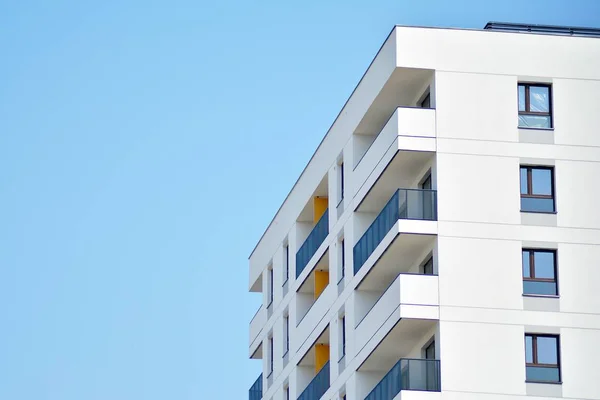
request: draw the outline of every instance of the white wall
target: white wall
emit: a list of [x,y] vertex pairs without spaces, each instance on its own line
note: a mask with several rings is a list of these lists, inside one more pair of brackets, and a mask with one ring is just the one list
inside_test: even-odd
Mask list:
[[[438,152],[437,157],[438,220],[467,222],[520,224],[519,170],[519,162],[517,158],[484,156],[465,154],[444,153]],[[481,146],[493,146],[489,142]]]
[[599,315],[600,311],[600,297],[599,293],[600,283],[600,246],[596,245],[588,245],[561,243],[558,247],[558,269],[560,300],[561,311],[572,313],[587,313]]
[[557,194],[556,201],[558,213],[557,216],[559,226],[569,227],[598,229],[600,226],[600,185],[595,183],[600,182],[600,159],[596,162],[568,160],[556,160],[555,177]]
[[563,389],[563,396],[567,398],[577,398],[596,399],[600,398],[600,383],[598,369],[598,360],[600,360],[600,330],[584,329],[561,329],[561,353]]
[[486,324],[471,322],[440,321],[440,354],[443,390],[449,391],[489,393],[520,395],[525,395],[524,336],[523,327],[516,325]]
[[597,112],[597,106],[600,102],[600,81],[596,80],[568,79],[553,79],[552,83],[554,107],[553,108],[554,113],[555,137],[555,143],[558,144],[584,146],[600,146],[600,135],[590,134],[590,128],[600,126],[600,113]]
[[521,242],[506,240],[474,239],[440,236],[438,240],[439,268],[440,303],[445,306],[455,306],[506,309],[522,309],[522,297],[521,248]]
[[436,111],[438,124],[443,128],[438,131],[438,137],[442,138],[447,137],[477,140],[506,141],[518,142],[517,121],[517,78],[513,76],[456,73],[441,71],[436,71],[437,103],[438,107]]

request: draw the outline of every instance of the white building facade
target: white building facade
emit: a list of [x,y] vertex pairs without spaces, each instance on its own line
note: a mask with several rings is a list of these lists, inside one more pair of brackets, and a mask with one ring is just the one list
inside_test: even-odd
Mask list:
[[491,23],[483,31],[395,26],[250,256],[249,290],[263,294],[263,304],[250,323],[249,356],[262,361],[262,373],[249,391],[249,400],[325,399],[374,400],[520,399],[524,396],[539,398],[600,399],[600,31],[555,27],[530,27]]

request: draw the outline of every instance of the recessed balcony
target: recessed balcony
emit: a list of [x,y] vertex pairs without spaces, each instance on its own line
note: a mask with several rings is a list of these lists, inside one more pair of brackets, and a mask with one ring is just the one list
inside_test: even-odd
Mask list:
[[355,134],[354,139],[356,156],[358,161],[355,167],[353,175],[356,183],[356,189],[360,189],[369,176],[376,168],[380,164],[386,165],[397,152],[415,151],[420,152],[435,152],[436,124],[436,110],[428,108],[406,107],[398,107],[391,116],[381,131],[376,136]]
[[[402,329],[406,326],[409,330],[416,326],[422,325],[423,320],[425,325],[433,325],[439,318],[439,289],[438,276],[434,275],[414,274],[399,274],[398,276],[358,323],[355,332],[356,347],[361,350],[369,341],[385,334],[389,331],[397,328]],[[359,299],[361,291],[357,291],[357,299]],[[369,293],[376,293],[374,290]]]
[[[360,389],[357,394],[358,398],[373,400],[387,400],[398,399],[401,392],[414,390],[423,391],[440,391],[440,376],[439,361],[433,360],[438,350],[430,353],[430,348],[436,344],[432,339],[436,337],[439,327],[438,321],[430,320],[407,320],[395,321],[395,326],[390,330],[382,334],[378,333],[375,341],[370,341],[366,348],[362,349],[357,356],[362,360],[363,354],[368,354],[357,370],[357,379]],[[420,360],[432,356],[432,360]],[[427,396],[418,398],[432,398]]]
[[429,110],[435,109],[436,102],[435,87],[435,71],[431,70],[411,68],[396,68],[374,99],[353,132],[354,144],[353,142],[355,168],[369,147],[381,134],[386,128],[391,128],[395,117],[389,118],[396,113],[399,123],[397,132],[402,135],[418,137],[423,134],[428,135],[435,129],[435,125],[427,124],[433,120],[424,113],[413,112],[409,110],[418,108]]
[[385,376],[365,398],[365,400],[399,400],[403,398],[401,394],[404,390],[411,391],[437,392],[441,391],[441,387],[440,364],[439,360],[417,359],[402,358],[396,363]]
[[319,248],[329,233],[329,214],[327,209],[320,218],[296,254],[296,277],[299,277],[302,272]]
[[329,388],[330,384],[330,332],[328,326],[304,356],[298,365],[297,372],[297,383],[300,388],[305,387],[298,398],[298,400],[319,400]]
[[[415,189],[397,189],[392,195],[387,202],[356,244],[353,249],[354,261],[354,271],[356,275],[364,264],[388,235],[392,231],[393,239],[397,234],[397,221],[404,220],[437,221],[437,193],[435,190]],[[433,226],[416,226],[413,224],[405,224],[409,233],[412,229],[417,233],[427,233]]]
[[299,325],[311,310],[320,297],[324,294],[329,285],[330,274],[329,263],[329,248],[318,261],[304,281],[303,281],[296,294],[297,308],[296,306],[297,324],[295,325]]
[[297,218],[296,223],[296,246],[297,250],[295,258],[295,264],[296,278],[298,278],[317,253],[329,233],[329,209],[328,186],[328,177],[326,175],[312,194]]
[[330,306],[334,302],[337,291],[336,285],[329,285],[329,250],[327,250],[304,281],[296,293],[296,333],[297,343],[303,343],[308,337],[327,312]]
[[330,385],[330,364],[328,361],[321,369],[301,394],[298,398],[298,400],[320,400],[324,393],[329,389]]

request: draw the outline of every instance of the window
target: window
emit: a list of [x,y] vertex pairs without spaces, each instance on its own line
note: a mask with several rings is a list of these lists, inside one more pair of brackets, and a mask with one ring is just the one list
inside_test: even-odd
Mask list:
[[553,250],[536,250],[524,249],[522,252],[523,276],[523,293],[531,295],[558,295],[557,284],[556,252]]
[[520,173],[521,211],[530,212],[555,212],[554,195],[554,172],[552,167],[521,166]]
[[269,340],[269,375],[268,373],[269,377],[273,372],[274,362],[274,348],[273,337],[270,337]]
[[285,316],[284,319],[284,327],[285,333],[284,331],[285,339],[284,356],[288,353],[289,349],[289,316]]
[[339,195],[340,203],[344,198],[344,164],[343,162],[338,166],[339,174],[338,176],[339,180],[339,191],[340,191]]
[[419,185],[419,188],[424,192],[419,193],[420,203],[419,208],[421,208],[423,213],[423,219],[428,220],[434,220],[435,199],[434,194],[431,189],[432,189],[432,182],[431,171],[428,171],[423,179]]
[[340,242],[340,276],[339,280],[341,281],[344,278],[345,274],[345,243],[343,238]]
[[431,100],[430,93],[429,91],[421,101],[420,100],[419,107],[424,108],[431,108]]
[[273,361],[275,354],[275,347],[273,347],[273,337],[272,335],[269,339],[269,348],[267,349],[269,352],[269,369],[268,373],[267,378],[270,377],[273,372]]
[[561,376],[560,372],[559,349],[559,337],[555,335],[525,334],[526,361],[526,380],[537,382],[560,382]]
[[289,276],[289,244],[286,244],[283,249],[284,251],[284,264],[283,269],[284,273],[283,280],[284,281],[283,285],[284,285],[288,282]]
[[435,340],[432,340],[426,347],[424,350],[425,359],[430,360],[435,360]]
[[268,307],[272,304],[273,300],[273,282],[274,284],[273,277],[273,269],[271,266],[268,270],[268,283],[267,281],[268,287]]
[[433,258],[431,255],[427,260],[422,266],[422,273],[425,275],[433,275]]
[[519,127],[536,128],[552,128],[551,103],[551,89],[550,85],[538,84],[526,84],[522,83],[518,85],[518,103]]
[[420,187],[421,189],[426,190],[431,190],[432,188],[431,175],[430,171],[422,182],[421,181]]
[[345,356],[346,352],[346,337],[345,320],[345,316],[343,316],[340,321],[341,323],[341,334],[342,338],[341,343],[341,356],[340,358]]

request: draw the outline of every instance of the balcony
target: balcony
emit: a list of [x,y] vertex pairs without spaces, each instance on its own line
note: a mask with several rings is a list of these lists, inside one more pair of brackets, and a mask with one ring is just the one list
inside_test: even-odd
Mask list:
[[330,387],[330,364],[328,361],[321,369],[302,393],[298,398],[298,400],[319,400],[323,395]]
[[267,312],[264,306],[262,304],[254,316],[250,323],[250,327],[249,331],[250,333],[249,338],[250,348],[251,346],[250,352],[253,353],[255,349],[253,345],[255,341],[260,334],[267,321]]
[[329,210],[326,210],[314,227],[296,254],[296,278],[298,278],[301,273],[314,255],[329,233],[329,217],[328,219]]
[[[439,332],[439,306],[422,305],[414,306],[410,304],[395,305],[389,301],[390,290],[380,299],[356,329],[355,343],[356,357],[359,366],[357,370],[357,379],[360,384],[361,390],[357,393],[359,398],[363,398],[390,372],[400,359],[406,359],[417,358],[426,353],[425,343],[432,343],[435,339],[436,332]],[[419,301],[417,296],[422,287],[412,287],[416,280],[407,280],[400,290],[414,291],[410,297]],[[437,276],[427,275],[420,275],[413,278],[421,278],[425,281],[437,280]],[[399,291],[392,288],[401,286],[399,281],[389,288],[399,296]],[[425,397],[429,400],[433,400],[437,395],[432,394]],[[434,296],[430,287],[427,296]],[[402,275],[400,281],[406,276]]]
[[261,374],[251,387],[249,390],[249,400],[261,400],[263,395],[262,390],[262,382],[263,378],[262,374]]
[[[421,330],[421,326],[432,326],[439,317],[439,290],[438,275],[413,274],[400,273],[397,277],[356,326],[356,349],[361,349],[370,341],[374,341],[373,346],[380,336],[385,336],[389,330],[408,331]],[[370,293],[374,293],[371,286],[375,283],[368,282]],[[357,290],[357,296],[360,296],[361,290]],[[358,288],[364,290],[363,286]]]
[[434,190],[412,189],[398,189],[395,192],[369,227],[354,247],[353,251],[354,257],[354,273],[356,274],[395,224],[399,219],[437,221],[437,192]]
[[401,399],[396,397],[402,390],[423,391],[439,392],[441,390],[440,367],[440,360],[412,359],[400,359],[377,385],[365,398],[365,400],[388,400]]
[[355,167],[353,175],[356,183],[356,189],[360,188],[370,174],[382,160],[387,161],[398,151],[435,151],[436,123],[436,109],[409,107],[398,107],[386,123],[382,130],[375,136],[367,135],[355,135],[355,150],[358,161]]
[[[298,326],[310,312],[321,297],[326,295],[329,291],[327,289],[329,286],[329,249],[327,249],[317,262],[306,278],[302,283],[296,293],[296,312],[297,320],[296,326]],[[313,328],[315,324],[309,323]],[[321,311],[325,312],[327,308],[325,308]],[[318,322],[318,320],[311,322]]]

